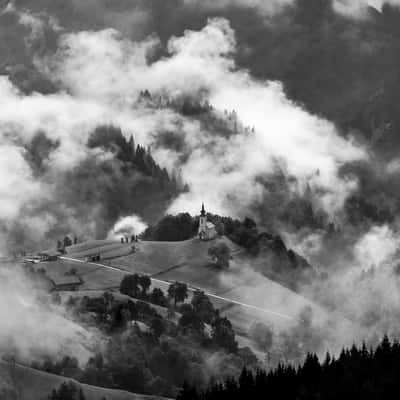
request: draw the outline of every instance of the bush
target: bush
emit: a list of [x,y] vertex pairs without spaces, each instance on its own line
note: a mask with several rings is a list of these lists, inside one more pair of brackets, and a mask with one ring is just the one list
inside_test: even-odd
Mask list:
[[152,303],[160,306],[165,307],[168,305],[168,300],[161,289],[157,288],[154,288],[150,295],[150,302]]
[[215,264],[217,266],[221,268],[229,268],[229,266],[231,258],[231,253],[229,248],[224,242],[220,242],[215,245],[209,248],[208,253],[210,257],[211,257]]
[[199,317],[204,323],[211,324],[216,315],[216,311],[208,296],[205,295],[204,292],[197,290],[193,295],[191,302],[193,308],[196,313]]

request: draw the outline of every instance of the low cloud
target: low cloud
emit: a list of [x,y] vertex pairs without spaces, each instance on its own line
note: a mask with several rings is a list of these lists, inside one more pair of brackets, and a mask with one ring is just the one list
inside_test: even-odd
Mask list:
[[10,221],[17,217],[28,199],[35,197],[39,199],[42,195],[41,190],[41,185],[35,181],[30,168],[23,157],[22,150],[10,145],[4,145],[0,147],[0,218],[4,221]]
[[136,215],[125,217],[118,220],[112,229],[109,234],[109,238],[119,239],[122,236],[140,235],[147,227],[147,225],[140,217]]
[[[320,207],[333,215],[341,208],[345,199],[358,186],[356,181],[338,177],[338,170],[343,164],[366,157],[365,151],[350,141],[340,138],[332,124],[325,120],[311,115],[286,97],[282,85],[278,82],[263,82],[255,80],[245,71],[237,69],[233,57],[236,50],[235,34],[226,19],[212,19],[201,31],[186,31],[182,37],[172,37],[168,44],[169,55],[155,62],[150,62],[151,55],[158,43],[154,38],[138,43],[133,43],[111,30],[96,32],[83,32],[64,36],[57,57],[49,63],[54,79],[59,82],[73,95],[91,102],[106,102],[123,108],[134,107],[139,91],[147,89],[155,96],[165,93],[172,97],[187,96],[208,99],[216,114],[223,118],[224,110],[235,110],[238,126],[254,127],[253,133],[243,128],[239,134],[226,138],[217,137],[210,131],[203,129],[188,118],[170,114],[169,122],[171,127],[184,123],[187,129],[182,138],[189,153],[183,165],[175,152],[155,149],[154,154],[159,161],[173,166],[181,171],[183,180],[188,183],[190,191],[178,199],[170,208],[170,212],[187,211],[197,211],[199,201],[203,200],[212,206],[212,212],[231,213],[246,208],[252,203],[262,201],[265,193],[263,185],[258,182],[259,178],[274,174],[277,168],[298,181],[292,190],[303,192],[307,184],[320,193]],[[144,140],[148,143],[156,142],[163,131],[154,132]]]
[[26,363],[46,357],[58,358],[65,355],[74,356],[83,363],[87,361],[96,343],[95,334],[89,332],[68,318],[66,312],[59,306],[54,306],[41,297],[41,293],[17,266],[9,266],[1,265],[0,272],[0,315],[2,322],[0,334],[0,355],[13,355]]

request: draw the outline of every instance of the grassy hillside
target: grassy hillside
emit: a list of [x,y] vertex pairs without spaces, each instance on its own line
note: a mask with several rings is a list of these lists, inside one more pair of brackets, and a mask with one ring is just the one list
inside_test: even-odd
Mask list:
[[139,395],[130,393],[123,391],[101,388],[79,383],[69,379],[18,365],[15,365],[2,361],[0,363],[0,398],[7,400],[17,398],[20,400],[37,400],[46,399],[48,394],[62,383],[66,381],[72,381],[82,389],[87,400],[99,400],[104,398],[108,400],[158,400],[162,397]]
[[[140,273],[150,275],[153,279],[153,287],[158,287],[166,291],[170,282],[175,281],[186,282],[190,288],[198,288],[216,296],[211,298],[212,302],[230,319],[239,333],[246,336],[253,321],[262,321],[271,325],[278,330],[283,329],[298,322],[296,318],[304,308],[309,305],[320,318],[325,313],[316,305],[287,288],[254,271],[252,267],[254,259],[245,255],[240,248],[225,237],[221,239],[230,247],[233,259],[229,270],[221,270],[214,267],[208,254],[208,250],[216,241],[205,242],[195,239],[179,242],[163,242],[141,241],[134,244],[136,249],[135,253],[108,261],[107,264],[116,268],[110,269],[89,263],[73,263],[78,275],[82,277],[84,282],[81,289],[85,291],[117,289],[123,276],[127,273]],[[116,243],[108,241],[92,241],[73,246],[68,250],[68,256],[105,250]],[[40,264],[46,266],[50,273],[63,273],[71,268],[71,263],[63,261]],[[250,307],[244,307],[239,304],[234,304],[229,301],[247,303]]]
[[[208,254],[208,250],[211,246],[215,245],[215,241],[209,241],[205,242],[196,238],[179,242],[166,242],[142,241],[135,244],[137,251],[129,256],[121,257],[112,261],[112,264],[122,266],[128,269],[132,269],[156,276],[161,276],[165,277],[165,273],[173,269],[179,270],[188,267],[193,268],[210,266],[211,260]],[[225,242],[231,250],[233,255],[242,249],[224,236],[221,241]]]
[[[118,289],[123,276],[129,273],[147,274],[152,277],[152,287],[158,287],[166,293],[171,282],[177,281],[184,282],[192,289],[189,293],[188,301],[191,301],[191,295],[195,289],[201,289],[207,294],[215,308],[219,309],[222,316],[226,316],[232,323],[236,333],[238,342],[241,347],[249,346],[260,360],[264,360],[265,354],[253,340],[252,329],[256,323],[261,322],[272,330],[277,349],[286,345],[280,338],[280,333],[301,329],[304,323],[302,316],[306,309],[311,310],[312,319],[320,323],[329,319],[329,315],[322,308],[297,293],[260,273],[262,260],[249,255],[225,237],[221,239],[231,248],[232,258],[230,268],[222,270],[214,266],[208,254],[208,250],[216,241],[205,242],[195,239],[179,242],[162,242],[142,241],[134,243],[136,251],[130,255],[116,258],[98,263],[91,263],[63,260],[37,264],[35,268],[44,267],[49,275],[64,274],[74,268],[83,281],[79,292],[63,292],[62,296],[64,300],[71,296],[98,296],[106,290],[112,290],[116,297],[120,296]],[[92,241],[73,246],[69,249],[67,257],[72,257],[76,255],[91,254],[95,251],[107,251],[117,243],[110,241]],[[156,310],[162,315],[166,315],[167,310],[160,307]],[[280,357],[279,351],[274,357]]]

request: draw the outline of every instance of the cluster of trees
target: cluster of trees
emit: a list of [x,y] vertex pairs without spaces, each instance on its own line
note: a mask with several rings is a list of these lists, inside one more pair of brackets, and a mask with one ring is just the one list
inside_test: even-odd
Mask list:
[[[257,366],[258,361],[250,349],[238,347],[232,325],[228,319],[221,316],[208,297],[202,291],[195,291],[188,302],[189,293],[186,285],[178,282],[172,283],[165,294],[158,288],[149,293],[149,282],[147,277],[136,275],[127,275],[121,283],[122,290],[130,296],[136,294],[138,299],[118,299],[108,292],[99,297],[70,298],[66,305],[75,318],[100,329],[109,340],[104,348],[92,357],[84,367],[80,366],[76,358],[67,356],[57,361],[48,359],[40,363],[33,363],[32,367],[97,386],[122,389],[132,392],[175,397],[185,380],[191,382],[197,386],[205,388],[212,378],[207,360],[211,357],[220,365],[221,372],[215,372],[217,377],[224,378],[228,374],[238,375],[243,366],[249,364]],[[61,391],[53,392],[54,396],[70,391],[70,387],[63,386]],[[162,305],[164,309],[156,308],[150,304],[156,298],[156,305]],[[82,400],[73,397],[66,400]],[[61,400],[65,397],[53,397]]]
[[181,213],[174,216],[172,215],[168,215],[164,217],[156,224],[147,228],[141,237],[146,240],[165,241],[180,241],[187,240],[194,237],[197,233],[198,227],[198,219],[194,218],[188,213]]
[[248,398],[253,399],[265,399],[300,400],[319,399],[323,400],[346,399],[388,399],[395,398],[400,389],[400,343],[396,341],[391,342],[386,335],[376,349],[368,349],[364,343],[361,347],[354,346],[350,349],[343,349],[338,358],[333,357],[328,353],[322,364],[315,354],[309,354],[304,362],[300,367],[296,368],[291,365],[279,365],[276,369],[269,372],[259,370],[255,373],[244,368],[238,380],[230,378],[221,383],[211,385],[207,390],[199,392],[195,387],[185,384],[177,399],[182,400],[229,400]]
[[[151,279],[147,276],[135,274],[125,276],[121,282],[120,287],[121,293],[165,307],[169,307],[172,303],[175,310],[182,315],[179,319],[178,326],[186,332],[190,331],[200,337],[203,344],[209,345],[222,348],[230,352],[236,352],[238,347],[232,325],[228,319],[220,316],[209,299],[203,292],[198,290],[194,292],[190,303],[184,303],[188,296],[188,288],[185,283],[177,282],[171,283],[168,289],[168,297],[165,296],[163,291],[158,288],[154,288],[152,292],[148,294],[148,290],[151,285]],[[211,340],[205,338],[204,329],[206,324],[211,326]],[[178,307],[178,303],[183,303]],[[155,321],[151,321],[153,325]]]
[[[78,389],[76,385],[71,382],[67,383],[63,382],[59,387],[58,389],[54,389],[50,395],[48,396],[48,400],[85,400],[86,398],[81,388]],[[105,400],[104,398],[101,400]]]
[[[221,348],[230,353],[237,353],[238,349],[238,345],[235,338],[235,333],[231,323],[226,317],[221,317],[219,312],[213,305],[207,296],[201,291],[197,290],[193,294],[190,304],[186,303],[181,305],[178,309],[181,315],[178,324],[186,333],[189,330],[194,333],[200,338],[202,343],[206,346],[217,349]],[[210,337],[206,336],[204,329],[207,324],[211,329],[211,333]]]
[[89,138],[87,145],[90,148],[99,148],[114,153],[119,160],[127,165],[130,165],[146,175],[159,179],[161,183],[170,182],[170,178],[166,169],[159,166],[152,157],[150,149],[146,149],[142,146],[136,145],[133,136],[131,135],[129,140],[127,141],[120,128],[112,126],[98,126],[93,132]]
[[209,219],[217,226],[219,230],[223,229],[223,234],[224,234],[235,243],[245,248],[250,254],[257,255],[260,249],[259,242],[259,232],[256,225],[255,221],[248,217],[247,217],[242,221],[228,217],[222,217],[215,215],[210,215]]
[[[132,323],[141,321],[148,326],[151,334],[156,336],[160,336],[164,330],[160,326],[160,322],[163,318],[150,304],[144,301],[133,301],[129,300],[125,301],[117,301],[111,293],[105,292],[102,297],[92,298],[85,296],[79,301],[72,298],[68,301],[67,306],[76,313],[78,317],[89,313],[93,316],[93,321],[96,326],[101,329],[107,334],[119,333],[125,330]],[[58,370],[57,365],[52,368]]]
[[138,99],[139,102],[146,103],[147,106],[152,106],[158,108],[162,108],[166,107],[171,108],[182,114],[186,116],[198,116],[213,110],[213,108],[207,99],[203,100],[195,96],[183,95],[176,97],[172,97],[165,93],[162,94],[152,95],[148,89],[140,91]]
[[[83,392],[81,388],[79,388],[72,382],[63,382],[57,389],[53,389],[51,393],[47,399],[50,400],[86,400],[86,397]],[[101,400],[107,400],[103,396]]]
[[166,297],[163,291],[158,288],[154,288],[149,294],[149,289],[151,285],[151,280],[149,276],[137,274],[125,275],[120,284],[120,292],[131,297],[143,300],[164,307],[169,306],[171,299],[176,308],[177,303],[182,302],[188,297],[188,288],[186,284],[178,282],[171,283],[168,289],[168,297]]

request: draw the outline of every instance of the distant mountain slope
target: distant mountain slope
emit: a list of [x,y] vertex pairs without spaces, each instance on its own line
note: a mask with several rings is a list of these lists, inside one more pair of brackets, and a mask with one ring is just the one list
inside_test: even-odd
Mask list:
[[53,389],[58,388],[63,382],[68,381],[73,382],[82,389],[87,400],[100,400],[104,398],[108,400],[159,400],[163,398],[156,396],[149,396],[134,394],[123,391],[101,388],[83,384],[67,378],[47,373],[23,366],[11,364],[0,360],[0,397],[5,400],[19,399],[20,400],[33,400],[46,399]]
[[[127,140],[120,129],[110,126],[100,126],[92,132],[85,151],[90,155],[71,169],[55,172],[49,164],[49,160],[59,147],[60,143],[48,139],[44,134],[38,133],[24,147],[24,155],[36,177],[52,187],[52,197],[38,205],[33,205],[31,212],[38,216],[41,212],[54,216],[54,222],[45,233],[44,238],[40,235],[30,235],[24,227],[24,222],[28,217],[23,217],[13,225],[7,229],[9,242],[8,247],[17,253],[19,252],[54,246],[56,239],[68,234],[84,237],[104,238],[120,218],[135,214],[150,223],[158,220],[165,212],[170,203],[180,191],[174,178],[170,177],[166,171],[157,164],[148,150],[134,143],[133,138]],[[108,256],[115,256],[114,251]],[[100,153],[107,156],[98,157]]]

